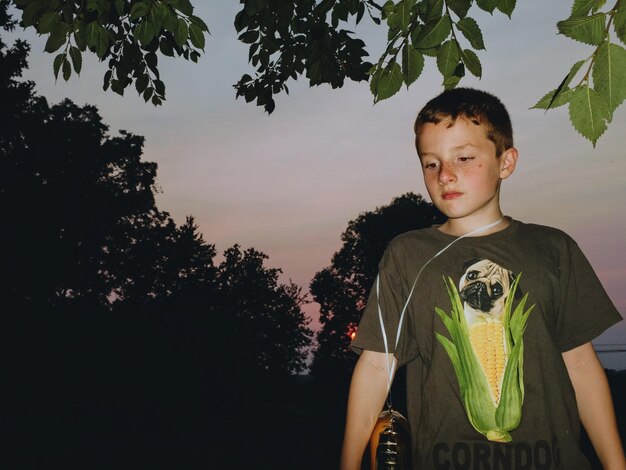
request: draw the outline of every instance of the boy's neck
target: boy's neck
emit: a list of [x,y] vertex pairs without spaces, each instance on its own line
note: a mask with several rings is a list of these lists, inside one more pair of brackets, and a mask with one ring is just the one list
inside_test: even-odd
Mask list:
[[510,220],[501,214],[499,216],[495,215],[492,220],[471,221],[465,220],[449,219],[444,223],[438,227],[438,230],[449,235],[458,236],[462,236],[479,229],[485,226],[485,229],[471,236],[486,236],[503,230],[510,225]]

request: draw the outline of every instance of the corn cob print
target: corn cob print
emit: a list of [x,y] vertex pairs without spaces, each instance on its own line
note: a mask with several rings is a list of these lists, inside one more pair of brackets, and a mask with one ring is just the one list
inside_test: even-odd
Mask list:
[[478,359],[487,379],[493,401],[497,405],[500,399],[502,381],[508,357],[504,333],[504,327],[501,321],[489,319],[471,326],[469,332],[471,346]]
[[450,338],[436,332],[437,339],[447,352],[455,371],[467,417],[474,428],[492,441],[507,442],[512,440],[509,432],[519,426],[524,395],[523,370],[523,335],[528,317],[535,305],[525,309],[528,294],[524,295],[513,310],[513,302],[521,274],[515,277],[507,270],[488,260],[473,260],[462,278],[458,290],[452,279],[444,279],[452,307],[449,315],[439,308],[434,308],[449,333]]

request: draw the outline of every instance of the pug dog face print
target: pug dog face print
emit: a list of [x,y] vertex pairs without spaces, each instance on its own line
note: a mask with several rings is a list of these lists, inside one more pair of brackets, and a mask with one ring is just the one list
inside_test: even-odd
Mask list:
[[504,306],[514,279],[512,272],[487,259],[473,259],[463,264],[464,273],[459,282],[459,291],[463,304],[466,321],[470,326],[482,321],[500,321],[504,312]]

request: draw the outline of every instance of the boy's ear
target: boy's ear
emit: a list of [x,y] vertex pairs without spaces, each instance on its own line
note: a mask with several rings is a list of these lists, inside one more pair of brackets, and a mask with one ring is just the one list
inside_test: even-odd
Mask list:
[[500,178],[505,179],[513,173],[515,169],[518,157],[518,152],[516,148],[512,147],[503,152],[500,157],[501,163]]

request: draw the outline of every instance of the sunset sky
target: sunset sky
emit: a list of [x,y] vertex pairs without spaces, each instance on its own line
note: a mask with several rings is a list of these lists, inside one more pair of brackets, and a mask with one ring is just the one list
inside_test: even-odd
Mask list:
[[[278,95],[276,111],[269,117],[262,109],[235,98],[233,85],[243,73],[253,73],[247,62],[247,47],[237,41],[232,21],[240,5],[235,1],[196,2],[196,13],[204,19],[212,31],[199,64],[159,58],[162,77],[167,87],[167,100],[160,109],[144,103],[131,88],[123,98],[100,87],[105,69],[93,56],[85,60],[81,77],[55,83],[52,73],[53,56],[43,53],[43,41],[31,33],[16,32],[31,43],[30,69],[24,77],[36,81],[38,91],[54,103],[68,97],[78,104],[95,104],[114,135],[121,128],[146,137],[144,160],[158,162],[159,208],[168,211],[179,224],[189,214],[194,215],[206,240],[222,250],[236,243],[268,253],[268,266],[283,268],[284,278],[306,287],[315,273],[330,263],[331,256],[340,246],[340,235],[349,220],[408,191],[426,194],[413,145],[412,124],[418,109],[441,90],[441,78],[432,59],[417,83],[390,99],[374,105],[367,83],[348,83],[338,91],[325,86],[309,89],[305,80],[289,83],[290,95]],[[487,51],[480,52],[484,77],[464,79],[460,85],[481,88],[500,96],[511,114],[520,158],[515,174],[503,184],[502,206],[505,213],[519,220],[555,226],[571,234],[583,249],[622,315],[626,315],[626,135],[626,106],[621,107],[595,149],[572,129],[565,107],[546,113],[529,109],[543,94],[556,87],[575,61],[588,57],[592,48],[556,35],[556,22],[569,16],[570,2],[520,1],[511,21],[499,12],[492,16],[473,10],[469,13],[482,25]],[[366,42],[373,62],[385,45],[386,31],[371,24],[356,29]],[[597,343],[626,343],[626,327],[623,322],[603,335]],[[315,304],[306,308],[315,317]]]

